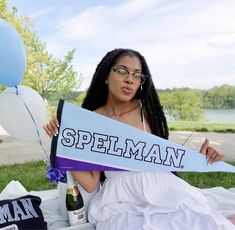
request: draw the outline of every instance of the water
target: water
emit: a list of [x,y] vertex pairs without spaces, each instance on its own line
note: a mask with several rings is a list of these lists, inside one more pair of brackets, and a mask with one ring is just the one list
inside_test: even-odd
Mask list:
[[231,123],[235,123],[235,109],[209,109],[205,110],[205,119],[211,122],[220,122]]

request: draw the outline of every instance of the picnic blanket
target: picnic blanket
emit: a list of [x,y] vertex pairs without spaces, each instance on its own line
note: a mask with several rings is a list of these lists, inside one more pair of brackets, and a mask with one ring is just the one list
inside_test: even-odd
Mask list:
[[[39,191],[27,191],[19,181],[11,181],[4,189],[0,194],[0,201],[7,199],[15,198],[26,195],[34,195],[40,197],[42,201],[40,207],[42,211],[44,218],[47,223],[48,229],[74,230],[96,230],[93,224],[87,223],[82,225],[74,226],[69,226],[67,215],[66,217],[65,200],[66,184],[60,183],[56,189]],[[209,204],[212,208],[221,212],[224,216],[228,216],[235,213],[235,188],[225,189],[221,187],[212,187],[214,188],[203,189],[199,189],[202,193],[207,199]],[[96,193],[98,189],[92,193],[87,193],[80,187],[81,192],[84,200],[86,213],[88,211],[90,202]]]

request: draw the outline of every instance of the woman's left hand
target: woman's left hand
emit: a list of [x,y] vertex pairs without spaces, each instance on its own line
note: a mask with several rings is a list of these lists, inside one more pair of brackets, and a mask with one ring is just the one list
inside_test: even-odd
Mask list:
[[208,164],[213,164],[215,162],[222,160],[224,158],[224,154],[220,152],[219,152],[214,148],[210,146],[209,145],[209,140],[206,138],[204,142],[201,147],[200,152],[201,153],[205,155],[207,160]]

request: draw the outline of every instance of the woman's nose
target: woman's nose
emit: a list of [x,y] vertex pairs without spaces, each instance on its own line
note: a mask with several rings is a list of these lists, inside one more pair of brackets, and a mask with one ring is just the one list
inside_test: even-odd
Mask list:
[[134,81],[132,73],[128,73],[128,74],[125,79],[125,81],[127,81],[129,83],[133,83]]

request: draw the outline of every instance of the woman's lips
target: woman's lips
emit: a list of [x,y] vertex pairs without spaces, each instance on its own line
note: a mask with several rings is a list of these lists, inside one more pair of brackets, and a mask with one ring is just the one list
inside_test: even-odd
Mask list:
[[133,90],[131,87],[125,86],[126,87],[122,87],[122,92],[123,90],[124,94],[130,94],[134,91]]

